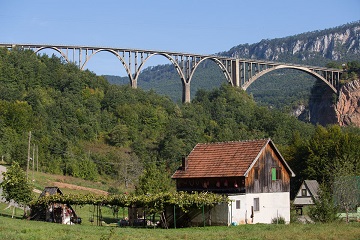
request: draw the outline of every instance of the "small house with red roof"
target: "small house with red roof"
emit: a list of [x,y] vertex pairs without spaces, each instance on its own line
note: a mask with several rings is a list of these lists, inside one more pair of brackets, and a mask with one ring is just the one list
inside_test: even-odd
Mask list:
[[290,178],[295,176],[295,175],[280,153],[271,139],[262,139],[262,140],[207,143],[201,143],[197,144],[173,175],[172,178],[176,180],[177,191],[205,191],[227,195],[232,202],[226,206],[217,206],[208,213],[213,225],[223,225],[253,223],[271,223],[273,219],[283,217],[288,224],[290,221]]

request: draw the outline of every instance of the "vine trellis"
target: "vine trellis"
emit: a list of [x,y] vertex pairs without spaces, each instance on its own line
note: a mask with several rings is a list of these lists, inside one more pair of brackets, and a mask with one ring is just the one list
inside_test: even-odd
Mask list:
[[150,213],[159,213],[164,211],[167,206],[174,206],[177,208],[181,208],[185,213],[189,208],[194,207],[213,206],[220,203],[228,203],[229,201],[227,196],[206,192],[194,192],[190,193],[184,192],[166,192],[164,193],[138,195],[132,194],[110,195],[100,195],[88,194],[84,195],[70,194],[66,194],[62,195],[58,194],[47,196],[45,196],[31,202],[29,206],[46,206],[52,203],[60,203],[74,205],[89,205],[108,206],[131,207],[133,206],[146,208]]

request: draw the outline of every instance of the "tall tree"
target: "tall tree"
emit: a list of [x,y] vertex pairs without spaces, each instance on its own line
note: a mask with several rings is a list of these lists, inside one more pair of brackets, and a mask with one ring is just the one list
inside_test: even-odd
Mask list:
[[318,197],[319,198],[314,199],[315,205],[310,207],[310,210],[309,214],[312,219],[317,222],[323,222],[321,223],[331,222],[335,221],[337,218],[337,211],[338,211],[337,207],[334,202],[333,196],[332,196],[330,188],[326,185],[325,184],[321,184],[319,188]]
[[335,202],[340,210],[344,210],[346,214],[346,222],[349,223],[349,213],[351,210],[355,210],[360,200],[360,178],[357,174],[353,164],[351,161],[347,161],[339,160],[334,165],[334,171],[333,173],[335,177],[333,184],[333,191]]
[[3,189],[3,197],[9,202],[12,200],[24,207],[24,216],[26,216],[26,205],[31,201],[33,196],[32,193],[32,188],[28,181],[25,173],[17,162],[15,162],[9,167],[8,167],[6,172],[3,172],[3,181],[0,185]]
[[152,162],[146,167],[139,179],[138,185],[136,187],[136,193],[139,194],[153,194],[161,192],[167,192],[175,189],[171,178],[164,164],[160,164],[158,165],[154,162]]

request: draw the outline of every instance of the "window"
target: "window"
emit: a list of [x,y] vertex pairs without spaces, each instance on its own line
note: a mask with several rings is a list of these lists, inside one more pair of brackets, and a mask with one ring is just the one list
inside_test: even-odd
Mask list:
[[277,168],[277,180],[281,180],[281,168]]
[[301,195],[303,196],[307,196],[307,190],[306,189],[302,189]]
[[274,168],[276,167],[272,168],[272,173],[271,171],[272,175],[272,179],[273,181],[278,180],[282,179],[281,178],[281,168]]
[[240,200],[236,200],[236,209],[240,209]]
[[254,211],[259,211],[260,210],[259,207],[259,198],[254,198]]
[[254,168],[254,179],[257,180],[259,179],[259,169],[258,168]]

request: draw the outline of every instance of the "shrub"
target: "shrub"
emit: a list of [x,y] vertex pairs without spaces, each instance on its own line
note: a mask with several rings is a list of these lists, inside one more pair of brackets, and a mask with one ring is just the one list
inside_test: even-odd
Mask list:
[[319,189],[318,198],[315,199],[315,205],[310,207],[309,215],[312,220],[316,222],[328,223],[337,220],[337,210],[338,210],[335,204],[332,196],[329,189],[323,184],[321,184]]
[[285,224],[286,222],[285,223],[285,218],[281,216],[275,218],[271,218],[273,219],[271,220],[272,224]]

